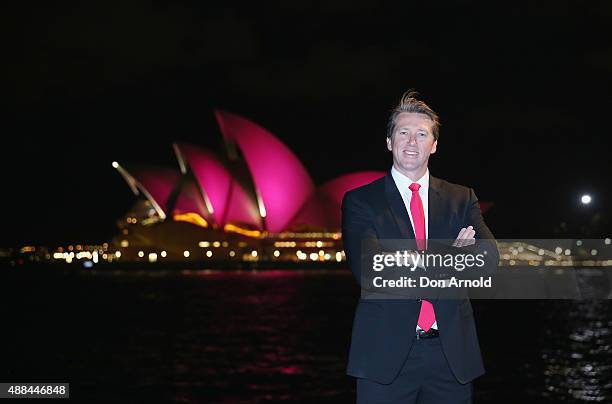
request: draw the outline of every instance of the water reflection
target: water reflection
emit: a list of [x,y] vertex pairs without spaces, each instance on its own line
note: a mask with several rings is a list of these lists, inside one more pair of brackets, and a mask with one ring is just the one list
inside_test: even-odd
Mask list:
[[[344,374],[354,310],[359,291],[348,271],[225,271],[145,272],[119,271],[109,273],[92,272],[77,276],[38,277],[21,274],[0,280],[0,315],[12,322],[3,334],[8,343],[0,346],[3,363],[0,380],[62,380],[71,382],[71,389],[83,402],[158,401],[189,403],[248,403],[281,402],[354,403],[354,381]],[[612,402],[611,345],[612,316],[610,301],[474,301],[475,314],[487,372],[475,385],[475,404],[507,404],[539,402]]]
[[609,300],[600,300],[596,301],[569,301],[555,302],[555,308],[545,321],[553,325],[547,329],[543,343],[542,356],[544,363],[544,378],[545,388],[542,395],[555,401],[598,402],[610,402],[612,398],[612,335],[611,305]]

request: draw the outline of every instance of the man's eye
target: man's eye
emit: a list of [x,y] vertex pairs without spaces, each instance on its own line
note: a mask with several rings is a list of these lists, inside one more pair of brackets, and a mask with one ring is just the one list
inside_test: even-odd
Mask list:
[[426,133],[419,133],[419,136],[424,137],[428,136],[427,135]]

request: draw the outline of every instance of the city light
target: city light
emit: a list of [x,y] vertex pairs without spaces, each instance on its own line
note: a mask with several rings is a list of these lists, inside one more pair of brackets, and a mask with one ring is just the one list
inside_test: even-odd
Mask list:
[[177,221],[190,223],[200,227],[207,228],[209,223],[201,216],[197,213],[193,212],[187,212],[189,213],[175,214],[173,218],[175,222]]
[[585,205],[587,205],[591,203],[592,199],[591,195],[585,194],[581,196],[581,203]]

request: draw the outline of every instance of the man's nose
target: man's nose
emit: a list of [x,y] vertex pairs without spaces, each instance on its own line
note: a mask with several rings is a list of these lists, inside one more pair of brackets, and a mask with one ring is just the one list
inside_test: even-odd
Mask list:
[[408,139],[408,143],[411,144],[415,144],[417,143],[417,139],[416,135],[409,135]]

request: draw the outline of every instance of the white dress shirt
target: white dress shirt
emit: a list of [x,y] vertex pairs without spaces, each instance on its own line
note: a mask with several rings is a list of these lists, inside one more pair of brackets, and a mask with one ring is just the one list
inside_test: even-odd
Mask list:
[[[425,237],[428,238],[429,231],[428,230],[428,201],[429,179],[429,173],[428,169],[422,177],[415,181],[401,173],[392,166],[391,170],[391,174],[400,193],[402,198],[408,215],[409,215],[412,226],[414,231],[414,222],[411,213],[410,206],[410,202],[412,198],[412,192],[409,188],[410,185],[415,182],[420,185],[419,192],[418,190],[423,206],[425,225]],[[433,329],[438,329],[436,320],[432,326]],[[419,330],[420,328],[417,324],[416,329]]]

